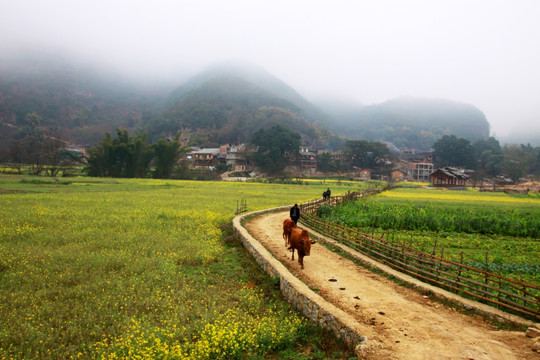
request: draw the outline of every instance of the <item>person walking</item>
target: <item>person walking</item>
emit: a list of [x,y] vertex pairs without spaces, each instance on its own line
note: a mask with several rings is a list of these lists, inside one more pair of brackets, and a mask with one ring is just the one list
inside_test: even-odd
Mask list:
[[323,200],[325,200],[325,201],[330,199],[331,193],[330,189],[328,187],[327,189],[324,193],[323,191]]
[[290,209],[290,217],[294,222],[296,226],[297,222],[300,217],[300,210],[297,204],[293,204],[295,205]]

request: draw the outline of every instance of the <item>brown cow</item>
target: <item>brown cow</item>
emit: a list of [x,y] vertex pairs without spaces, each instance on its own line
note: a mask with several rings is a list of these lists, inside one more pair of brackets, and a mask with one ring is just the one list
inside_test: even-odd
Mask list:
[[283,222],[283,237],[285,241],[285,246],[288,246],[290,242],[290,237],[292,229],[296,227],[296,225],[292,219],[288,218]]
[[292,249],[292,260],[294,260],[294,250],[296,249],[298,252],[298,261],[302,269],[304,269],[303,260],[304,256],[310,256],[311,242],[307,230],[297,228],[293,228],[291,232],[290,241],[290,245],[289,249]]

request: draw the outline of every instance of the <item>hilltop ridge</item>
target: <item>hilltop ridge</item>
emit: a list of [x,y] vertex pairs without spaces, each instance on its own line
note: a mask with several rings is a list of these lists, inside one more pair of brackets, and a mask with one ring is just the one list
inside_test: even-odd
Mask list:
[[317,147],[338,149],[346,138],[389,142],[401,147],[429,148],[439,137],[450,134],[473,141],[489,137],[489,123],[482,112],[472,105],[442,99],[408,98],[393,99],[380,104],[368,105],[309,101],[285,82],[259,66],[243,62],[229,61],[215,64],[174,87],[170,85],[139,83],[102,69],[86,67],[68,59],[36,56],[0,62],[0,122],[3,128],[0,144],[3,148],[29,125],[28,116],[39,120],[39,126],[60,136],[67,141],[79,143],[95,143],[101,140],[106,132],[113,132],[115,128],[122,128],[132,132],[148,131],[151,138],[173,135],[180,130],[198,134],[206,143],[247,142],[255,130],[278,123],[300,133],[305,144]]

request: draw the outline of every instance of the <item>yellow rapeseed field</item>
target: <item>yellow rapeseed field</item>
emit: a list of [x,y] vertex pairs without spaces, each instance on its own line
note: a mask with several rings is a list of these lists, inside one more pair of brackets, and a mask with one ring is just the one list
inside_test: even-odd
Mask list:
[[[282,185],[247,183],[69,178],[61,184],[45,178],[33,179],[4,175],[0,179],[0,255],[0,359],[176,359],[259,358],[263,354],[294,347],[295,340],[305,332],[305,321],[276,295],[271,281],[237,243],[227,244],[224,224],[230,224],[239,201],[246,200],[249,211],[317,199],[328,185]],[[357,190],[353,186],[334,188],[335,193]]]
[[415,200],[436,200],[434,201],[445,200],[467,202],[489,202],[493,203],[497,202],[517,205],[522,204],[538,204],[539,202],[538,198],[511,197],[504,193],[487,192],[483,193],[474,190],[460,191],[427,190],[421,191],[417,189],[413,190],[407,189],[400,189],[389,192],[384,192],[377,196],[382,197]]

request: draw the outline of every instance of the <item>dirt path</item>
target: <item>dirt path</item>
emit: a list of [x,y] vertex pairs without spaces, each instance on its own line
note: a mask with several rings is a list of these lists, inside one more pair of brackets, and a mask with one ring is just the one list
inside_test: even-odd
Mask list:
[[524,332],[502,331],[485,323],[481,317],[469,316],[425,298],[415,291],[398,285],[384,277],[373,273],[361,267],[318,244],[312,246],[311,255],[304,259],[305,269],[301,270],[296,258],[292,262],[290,251],[286,250],[282,236],[282,222],[288,217],[287,212],[277,212],[256,217],[246,224],[246,229],[295,275],[327,300],[356,318],[368,340],[366,346],[367,359],[373,360],[386,359],[405,359],[409,360],[424,359],[509,360],[540,359],[540,354],[531,351],[532,340],[525,337]]

